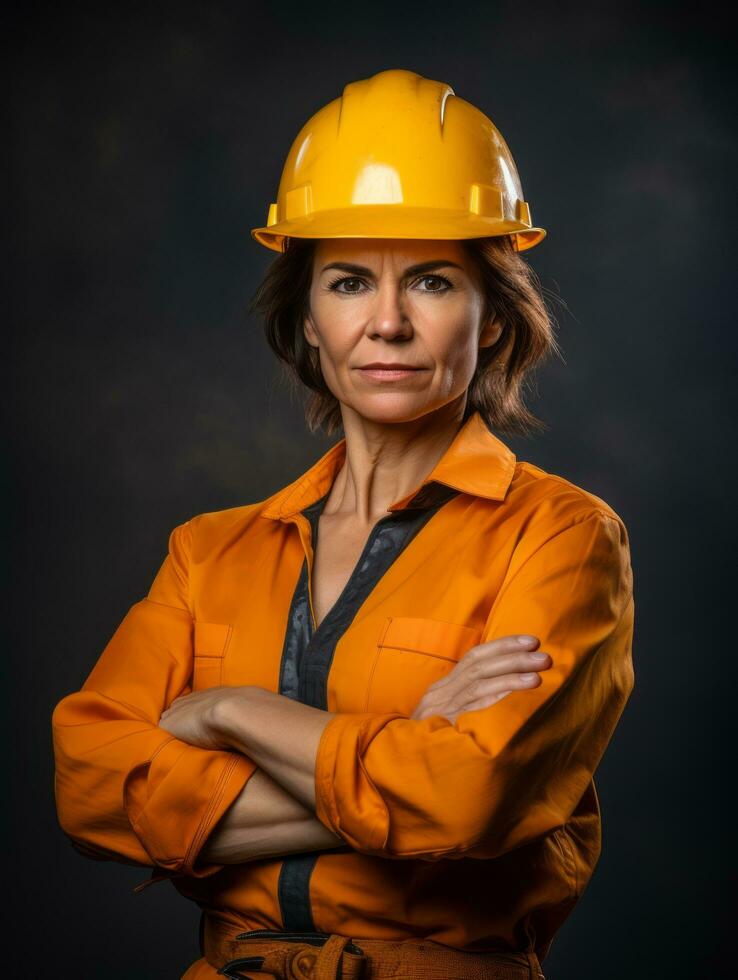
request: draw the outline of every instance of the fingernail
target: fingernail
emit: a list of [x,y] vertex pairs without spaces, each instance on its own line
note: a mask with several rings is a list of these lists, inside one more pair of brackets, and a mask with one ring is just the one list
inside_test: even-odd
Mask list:
[[517,638],[519,643],[523,645],[528,645],[533,644],[537,642],[537,637],[530,635],[519,635]]
[[534,679],[537,675],[534,673],[521,673],[519,678],[523,681],[530,681]]
[[531,659],[542,662],[548,659],[548,654],[541,652],[531,653]]

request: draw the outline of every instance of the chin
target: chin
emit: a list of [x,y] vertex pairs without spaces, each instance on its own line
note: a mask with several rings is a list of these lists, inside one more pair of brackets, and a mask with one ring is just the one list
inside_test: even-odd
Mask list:
[[393,394],[371,399],[359,399],[352,403],[344,403],[348,408],[367,421],[377,424],[398,424],[412,422],[439,410],[442,406],[420,401],[416,398],[408,398],[398,394]]

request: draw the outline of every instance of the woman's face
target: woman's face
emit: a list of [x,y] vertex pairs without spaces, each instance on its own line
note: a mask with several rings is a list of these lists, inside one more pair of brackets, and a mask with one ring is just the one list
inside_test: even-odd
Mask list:
[[[304,325],[307,342],[318,348],[324,380],[335,397],[362,416],[378,422],[409,421],[457,400],[466,403],[466,392],[476,367],[479,347],[493,345],[501,329],[497,322],[483,322],[484,301],[478,272],[460,242],[443,240],[347,239],[321,239],[316,246],[310,295],[310,313]],[[381,365],[407,365],[411,370],[382,370]]]

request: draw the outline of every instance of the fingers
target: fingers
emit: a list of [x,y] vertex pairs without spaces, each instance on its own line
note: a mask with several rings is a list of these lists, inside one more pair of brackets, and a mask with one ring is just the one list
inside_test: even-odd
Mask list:
[[432,697],[420,704],[414,717],[422,718],[432,714],[442,714],[453,724],[460,714],[489,707],[497,703],[516,690],[533,689],[541,685],[542,679],[538,673],[533,672],[526,674],[515,673],[481,682],[475,682],[470,688],[463,690],[453,697],[449,696],[444,706],[434,705]]
[[495,704],[514,691],[518,690],[533,689],[541,685],[542,679],[538,673],[534,672],[527,673],[514,673],[484,680],[475,682],[463,691],[455,706],[457,712],[476,710]]
[[536,637],[511,635],[503,637],[475,646],[463,656],[458,665],[459,670],[474,677],[493,676],[517,670],[525,670],[536,669],[540,666],[550,664],[549,654],[536,650],[541,641]]
[[418,705],[414,717],[423,717],[428,714],[439,713],[451,718],[464,711],[476,710],[493,705],[515,690],[533,689],[542,683],[540,672],[552,667],[552,658],[546,651],[537,651],[540,641],[536,636],[507,635],[471,648],[448,674],[429,686]]
[[516,673],[527,673],[551,668],[552,662],[550,654],[533,649],[539,644],[538,638],[533,637],[532,642],[523,644],[517,636],[506,636],[474,647],[465,654],[453,670],[433,684],[429,689],[444,688],[459,690],[465,689],[474,682],[494,677],[504,677]]
[[533,652],[527,651],[498,655],[482,654],[469,664],[469,668],[466,673],[474,680],[496,677],[500,678],[513,674],[528,673],[535,671],[549,669],[552,665],[551,657],[547,652],[539,651]]

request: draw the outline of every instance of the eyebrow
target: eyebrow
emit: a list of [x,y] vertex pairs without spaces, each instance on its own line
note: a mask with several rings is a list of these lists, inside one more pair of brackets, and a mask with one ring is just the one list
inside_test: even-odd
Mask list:
[[[464,271],[462,266],[450,260],[432,260],[407,267],[403,274],[403,278],[420,273],[426,272],[445,267],[453,267]],[[321,271],[322,273],[331,269],[336,269],[358,275],[371,277],[374,275],[372,270],[367,267],[352,263],[342,262],[335,262],[325,265]]]

